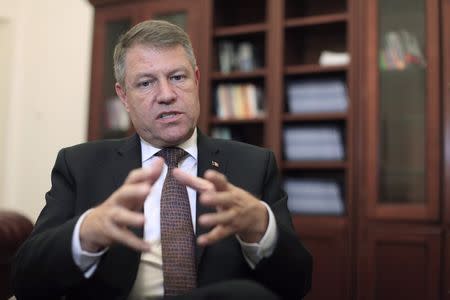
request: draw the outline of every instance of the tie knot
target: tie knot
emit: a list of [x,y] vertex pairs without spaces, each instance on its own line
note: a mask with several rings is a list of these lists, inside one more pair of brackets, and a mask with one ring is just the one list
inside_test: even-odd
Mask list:
[[187,152],[180,148],[176,147],[170,147],[160,150],[157,154],[157,156],[163,157],[167,165],[171,168],[177,167],[179,162],[187,155]]

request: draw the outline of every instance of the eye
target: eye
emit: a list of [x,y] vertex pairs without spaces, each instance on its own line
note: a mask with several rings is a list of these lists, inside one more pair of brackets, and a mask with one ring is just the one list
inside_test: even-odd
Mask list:
[[151,80],[145,80],[138,82],[137,85],[138,88],[142,88],[151,86],[153,81]]
[[178,82],[185,80],[183,79],[186,79],[186,75],[182,74],[175,74],[177,75],[173,75],[169,78],[173,81]]

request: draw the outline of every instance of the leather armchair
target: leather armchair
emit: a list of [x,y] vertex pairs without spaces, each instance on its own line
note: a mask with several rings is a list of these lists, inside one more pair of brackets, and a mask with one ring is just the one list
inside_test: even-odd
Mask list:
[[10,211],[4,211],[0,210],[0,300],[8,299],[12,296],[11,279],[11,263],[16,251],[17,251],[20,246],[29,235],[33,228],[33,223],[26,217],[16,212]]

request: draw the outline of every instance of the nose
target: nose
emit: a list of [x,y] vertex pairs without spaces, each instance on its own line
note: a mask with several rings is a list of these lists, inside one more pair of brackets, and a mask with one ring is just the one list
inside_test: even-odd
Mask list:
[[175,100],[175,94],[173,90],[173,88],[171,84],[167,79],[164,79],[159,81],[159,88],[157,98],[158,103],[163,104],[169,104]]

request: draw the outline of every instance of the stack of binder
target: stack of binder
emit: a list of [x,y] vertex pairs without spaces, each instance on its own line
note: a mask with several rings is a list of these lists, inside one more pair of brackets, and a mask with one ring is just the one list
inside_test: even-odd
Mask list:
[[286,159],[294,161],[323,160],[344,160],[344,146],[341,129],[336,125],[317,125],[315,126],[292,126],[284,128],[284,150]]
[[315,178],[286,178],[284,181],[284,188],[288,195],[288,208],[292,213],[311,214],[336,215],[343,215],[345,209],[339,184],[336,180]]
[[347,91],[346,86],[343,80],[339,78],[316,78],[314,79],[301,79],[288,82],[287,87],[287,92],[289,112],[292,113],[310,113],[333,112],[343,112],[347,111]]

